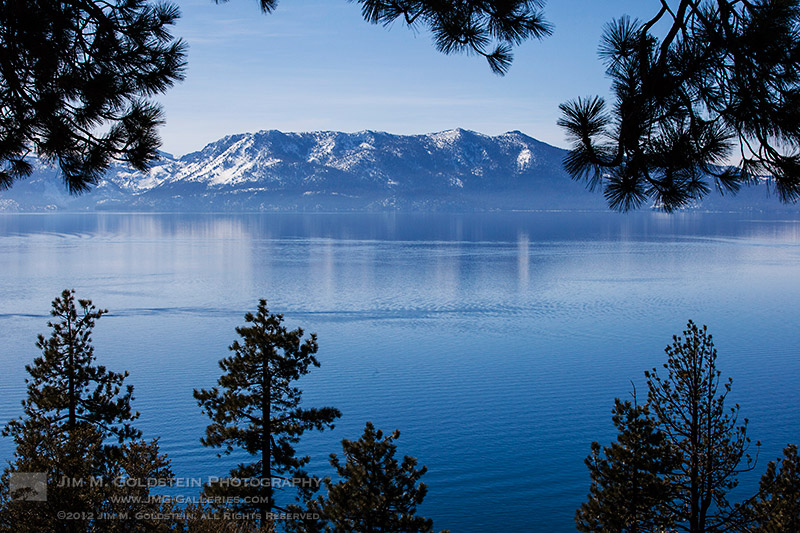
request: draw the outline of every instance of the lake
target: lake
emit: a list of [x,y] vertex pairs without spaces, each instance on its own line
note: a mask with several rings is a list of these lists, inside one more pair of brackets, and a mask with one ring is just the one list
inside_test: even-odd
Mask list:
[[[664,362],[664,348],[690,319],[709,326],[719,352],[718,367],[735,381],[729,401],[741,403],[741,416],[751,419],[748,434],[764,443],[757,470],[741,478],[740,494],[754,492],[760,475],[788,442],[800,442],[800,359],[797,341],[800,322],[800,219],[764,214],[635,214],[554,212],[457,215],[371,214],[156,215],[152,214],[0,215],[0,366],[0,421],[19,416],[26,366],[36,355],[35,335],[45,332],[51,300],[67,287],[111,312],[96,323],[94,342],[98,361],[114,370],[128,369],[145,438],[159,437],[178,477],[224,475],[233,463],[198,443],[207,423],[192,397],[192,389],[212,386],[245,312],[255,310],[259,298],[267,298],[271,311],[284,313],[287,325],[318,333],[320,367],[301,380],[306,406],[335,406],[344,413],[333,431],[305,436],[297,449],[311,457],[310,472],[329,476],[328,453],[341,452],[340,439],[358,439],[368,419],[384,430],[400,429],[399,453],[417,457],[429,470],[423,478],[430,490],[419,512],[455,533],[494,531],[574,531],[574,512],[589,492],[589,474],[583,462],[594,439],[606,445],[615,437],[610,415],[615,397],[629,398],[634,385],[644,399],[643,371]],[[10,459],[13,449],[9,439],[0,439],[0,459]]]

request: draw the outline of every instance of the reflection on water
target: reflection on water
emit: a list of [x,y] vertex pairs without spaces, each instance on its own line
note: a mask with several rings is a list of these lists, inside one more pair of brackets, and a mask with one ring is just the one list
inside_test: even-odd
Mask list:
[[[320,474],[330,473],[326,459],[342,438],[357,438],[367,419],[384,429],[401,428],[400,452],[416,456],[430,469],[424,513],[454,532],[507,531],[572,531],[574,510],[586,495],[589,480],[583,462],[592,440],[608,441],[612,436],[610,413],[614,397],[628,395],[631,380],[642,386],[642,371],[660,363],[665,345],[689,318],[708,324],[717,342],[723,373],[734,377],[733,398],[751,420],[751,435],[765,443],[763,456],[776,456],[787,442],[797,441],[799,392],[792,378],[800,368],[796,342],[800,288],[800,222],[760,216],[679,214],[501,213],[476,215],[0,215],[0,332],[4,341],[0,356],[0,419],[17,415],[24,390],[24,367],[35,355],[35,335],[45,331],[50,300],[67,286],[112,312],[98,322],[94,338],[99,359],[113,369],[129,369],[145,436],[160,436],[179,476],[221,474],[229,465],[198,444],[206,422],[192,399],[192,389],[212,385],[242,317],[263,296],[289,323],[319,333],[321,366],[303,380],[308,405],[336,405],[345,415],[334,431],[305,439],[301,447]],[[0,456],[9,459],[12,445],[0,441]],[[742,482],[754,486],[758,471]]]

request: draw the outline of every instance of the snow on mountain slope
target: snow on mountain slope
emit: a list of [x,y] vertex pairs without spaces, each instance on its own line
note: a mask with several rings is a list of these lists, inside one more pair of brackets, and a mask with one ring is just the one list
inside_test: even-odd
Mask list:
[[570,180],[561,165],[565,152],[516,131],[492,137],[468,130],[456,129],[431,134],[406,136],[372,131],[349,133],[326,131],[306,133],[285,133],[273,130],[227,136],[179,159],[166,154],[145,174],[119,166],[113,167],[93,191],[80,197],[68,197],[53,171],[39,164],[33,176],[0,193],[0,210],[132,210],[221,211],[310,210],[369,210],[392,209],[431,210],[540,209],[606,209],[602,194],[587,192],[582,184]]

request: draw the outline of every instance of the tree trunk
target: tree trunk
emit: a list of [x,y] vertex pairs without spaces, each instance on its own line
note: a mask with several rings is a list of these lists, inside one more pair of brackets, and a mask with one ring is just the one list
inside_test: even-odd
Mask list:
[[[68,334],[67,343],[68,365],[67,373],[68,375],[68,417],[67,428],[70,440],[74,439],[76,424],[76,403],[75,378],[76,370],[75,355],[76,333],[73,329],[71,321],[68,317]],[[76,521],[67,521],[66,530],[69,533],[77,533]],[[69,467],[69,478],[72,479],[75,477],[72,467]],[[68,508],[67,512],[71,511]]]
[[[699,483],[699,439],[698,404],[693,390],[693,395],[690,434],[690,516],[689,524],[690,528],[690,533],[701,533],[699,517],[700,490]],[[696,386],[696,379],[694,384]]]
[[75,332],[70,321],[68,324],[68,337],[67,341],[68,359],[68,367],[67,371],[68,375],[68,429],[71,437],[76,425],[76,420],[75,377],[76,370],[75,357]]
[[259,495],[259,510],[261,517],[261,528],[267,525],[267,515],[271,511],[273,506],[272,497],[271,474],[271,379],[269,371],[268,365],[265,361],[263,369],[262,380],[262,464],[261,481]]

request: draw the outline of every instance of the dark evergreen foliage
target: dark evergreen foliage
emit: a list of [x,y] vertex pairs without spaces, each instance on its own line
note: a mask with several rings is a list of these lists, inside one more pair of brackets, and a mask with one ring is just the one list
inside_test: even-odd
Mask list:
[[800,531],[800,459],[797,454],[797,445],[788,445],[784,451],[784,458],[769,462],[766,473],[761,477],[759,494],[750,511],[753,524],[750,530],[754,533],[780,533]]
[[426,467],[416,468],[417,461],[414,457],[405,456],[401,463],[394,457],[397,447],[394,442],[401,434],[397,430],[385,436],[381,430],[376,430],[371,422],[367,422],[363,435],[357,441],[343,440],[342,445],[345,461],[341,462],[335,454],[331,454],[331,463],[341,480],[335,484],[326,478],[327,497],[319,497],[315,503],[327,523],[324,531],[338,533],[409,533],[433,531],[433,521],[416,515],[417,506],[421,504],[427,492],[427,486],[419,481],[426,471]]
[[[30,425],[31,431],[22,439],[18,439],[14,463],[4,472],[0,484],[0,532],[17,533],[75,532],[100,531],[107,533],[175,531],[178,521],[158,514],[175,512],[170,506],[150,497],[150,481],[160,480],[166,483],[173,477],[169,461],[160,451],[156,440],[148,442],[136,440],[123,444],[114,457],[110,457],[104,448],[102,434],[87,425],[67,435],[44,425]],[[10,491],[10,481],[15,474],[45,471],[48,478],[46,501],[27,501],[25,491]]]
[[[608,24],[599,51],[612,81],[614,104],[610,109],[601,97],[579,98],[560,105],[563,113],[559,122],[574,143],[564,165],[574,178],[587,180],[590,189],[602,186],[610,207],[622,211],[637,208],[649,200],[666,212],[693,204],[716,187],[722,193],[734,193],[743,185],[768,177],[771,190],[784,202],[796,202],[800,194],[800,0],[661,0],[657,15],[645,22],[623,17]],[[665,27],[665,34],[659,38],[654,32]]]
[[[90,300],[75,300],[74,291],[66,290],[53,301],[51,315],[55,318],[47,324],[53,330],[50,337],[39,336],[37,344],[44,354],[25,368],[29,373],[27,398],[22,402],[23,416],[8,423],[3,431],[3,436],[11,436],[16,447],[13,460],[3,474],[0,486],[0,531],[26,532],[73,531],[140,531],[164,531],[171,523],[163,520],[135,520],[135,512],[154,512],[161,509],[160,502],[148,500],[149,488],[146,483],[120,484],[119,479],[172,479],[169,461],[160,453],[156,439],[150,442],[138,440],[141,434],[131,423],[139,416],[131,407],[133,387],[123,385],[128,372],[116,373],[96,364],[91,335],[96,320],[108,311],[96,309]],[[11,490],[12,476],[33,472],[45,473],[47,482],[47,501],[25,501],[24,495]],[[129,513],[130,519],[102,519],[117,513]],[[114,501],[115,496],[129,499]]]
[[590,532],[631,532],[686,531],[690,533],[733,531],[750,531],[752,505],[730,504],[726,497],[738,484],[737,475],[744,470],[751,470],[753,461],[747,453],[750,441],[746,435],[747,419],[741,426],[737,423],[739,407],[726,408],[725,402],[733,381],[721,382],[721,373],[716,367],[717,352],[705,325],[701,329],[690,320],[682,338],[674,335],[672,344],[665,349],[667,360],[662,369],[645,372],[648,385],[648,403],[644,406],[634,406],[616,400],[613,421],[619,432],[617,442],[600,452],[600,444],[592,443],[592,454],[586,461],[592,475],[592,486],[588,501],[578,510],[576,517],[579,530]]
[[752,460],[747,453],[750,441],[746,434],[747,418],[742,425],[737,425],[739,406],[726,409],[725,402],[733,381],[721,382],[721,373],[716,367],[717,352],[705,326],[700,328],[690,320],[682,337],[674,336],[672,345],[666,347],[667,361],[663,366],[664,376],[656,369],[645,373],[649,386],[648,406],[669,443],[681,454],[682,461],[670,477],[678,495],[671,504],[671,511],[677,518],[677,525],[688,532],[727,531],[737,527],[743,520],[742,507],[728,503],[726,496],[738,484],[737,475],[746,468],[751,469]]
[[[68,433],[61,427],[51,426],[46,419],[32,418],[16,425],[10,433],[8,425],[4,434],[12,434],[16,447],[12,463],[4,470],[0,485],[0,531],[11,533],[77,532],[90,530],[92,523],[88,515],[100,507],[97,503],[103,500],[101,487],[89,485],[88,480],[101,476],[106,471],[102,434],[92,426],[82,425]],[[15,474],[46,473],[46,501],[27,501],[33,498],[32,494],[15,490],[11,483]],[[77,487],[59,485],[64,479],[86,481],[86,485]]]
[[156,157],[160,142],[155,128],[163,122],[160,107],[149,99],[183,78],[185,45],[171,36],[169,28],[179,16],[177,6],[166,2],[153,3],[146,0],[1,0],[0,5],[0,177],[0,189],[9,188],[15,180],[28,176],[33,168],[27,158],[31,154],[58,165],[70,193],[84,192],[94,185],[113,160],[120,161],[144,171]]
[[203,410],[212,420],[201,443],[205,446],[223,447],[226,455],[238,448],[259,459],[255,462],[240,465],[229,474],[232,479],[259,480],[247,488],[224,483],[207,486],[204,491],[209,495],[223,497],[256,497],[260,503],[236,505],[243,510],[259,512],[263,519],[274,509],[286,509],[277,505],[273,498],[273,482],[282,487],[292,480],[306,480],[297,487],[302,497],[307,499],[316,487],[313,478],[301,469],[310,459],[296,456],[295,446],[306,430],[332,428],[334,420],[342,415],[333,407],[315,408],[301,408],[302,391],[293,383],[319,363],[315,356],[318,349],[315,333],[303,341],[303,329],[288,330],[283,324],[283,315],[270,314],[266,301],[261,299],[256,314],[248,313],[244,317],[248,325],[235,329],[242,338],[229,346],[234,355],[220,361],[219,365],[223,372],[217,386],[209,390],[195,390],[194,395]]
[[75,300],[75,291],[65,290],[52,303],[51,315],[56,319],[47,323],[52,330],[50,338],[39,335],[36,345],[44,353],[25,368],[31,379],[26,379],[28,395],[22,403],[24,416],[8,423],[3,434],[15,436],[25,433],[24,425],[32,422],[43,423],[68,435],[80,427],[92,427],[105,438],[114,437],[119,443],[138,437],[142,434],[131,425],[139,415],[131,409],[133,386],[123,384],[128,372],[116,373],[96,364],[91,334],[96,322],[108,310],[96,309],[90,300]]
[[[28,397],[23,402],[25,414],[29,419],[47,419],[51,426],[61,426],[68,432],[73,430],[80,424],[87,424],[95,427],[106,436],[116,437],[119,442],[140,436],[140,432],[132,427],[131,422],[139,416],[131,410],[133,387],[129,385],[123,388],[123,383],[128,374],[111,372],[101,365],[95,366],[94,348],[91,343],[91,333],[97,319],[108,311],[95,309],[90,300],[77,300],[80,312],[75,304],[74,291],[66,290],[53,301],[51,315],[58,320],[47,323],[53,332],[49,338],[39,335],[36,346],[44,353],[25,368],[32,378],[28,379]],[[7,430],[13,433],[18,421],[11,421]]]
[[657,422],[651,417],[647,407],[616,399],[612,419],[618,433],[617,440],[608,447],[601,448],[600,443],[592,442],[592,453],[585,461],[591,475],[592,483],[588,500],[581,506],[576,515],[577,530],[587,532],[651,533],[667,531],[676,519],[669,505],[677,493],[669,476],[680,464],[680,456],[672,447],[664,433],[657,429]]
[[181,510],[185,518],[180,521],[180,526],[176,531],[184,531],[188,533],[275,533],[274,524],[270,523],[260,526],[257,520],[231,513],[225,514],[210,506],[191,503]]
[[[399,20],[413,30],[423,27],[431,31],[436,49],[444,54],[461,53],[475,54],[485,58],[493,72],[502,76],[507,72],[513,59],[512,48],[531,38],[542,38],[552,33],[551,25],[545,21],[542,14],[543,0],[350,0],[361,5],[363,18],[370,23],[388,26]],[[277,8],[278,0],[259,0],[260,9],[267,14]],[[214,0],[218,3],[229,0]]]
[[166,455],[161,453],[157,438],[149,441],[139,439],[123,444],[118,461],[106,461],[103,479],[114,481],[105,486],[103,491],[92,504],[100,510],[94,515],[110,519],[96,519],[95,529],[104,533],[153,532],[182,531],[176,527],[181,522],[172,515],[179,515],[181,509],[174,507],[171,502],[151,497],[152,483],[162,483],[166,485],[174,478],[170,462]]
[[493,72],[501,75],[506,73],[513,59],[512,48],[530,38],[543,38],[551,33],[551,27],[544,19],[540,8],[545,4],[542,0],[508,0],[504,1],[466,0],[357,0],[362,7],[362,16],[369,22],[388,26],[399,19],[413,29],[422,26],[431,31],[436,49],[444,54],[461,53],[473,53],[485,58]]

